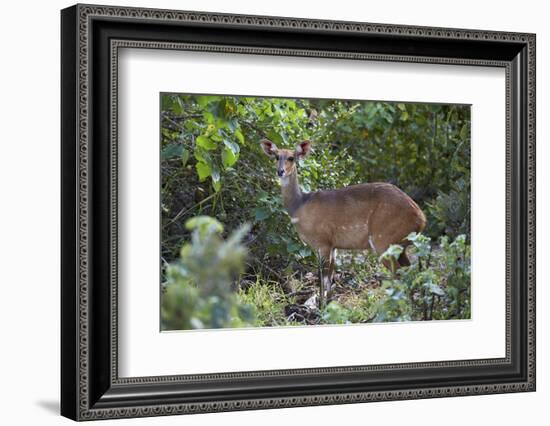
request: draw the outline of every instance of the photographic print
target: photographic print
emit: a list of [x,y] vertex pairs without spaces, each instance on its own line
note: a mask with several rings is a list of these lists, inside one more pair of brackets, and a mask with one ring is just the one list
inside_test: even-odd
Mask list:
[[161,229],[160,255],[161,331],[254,327],[310,326],[412,321],[470,319],[470,105],[360,100],[277,98],[229,95],[160,93]]

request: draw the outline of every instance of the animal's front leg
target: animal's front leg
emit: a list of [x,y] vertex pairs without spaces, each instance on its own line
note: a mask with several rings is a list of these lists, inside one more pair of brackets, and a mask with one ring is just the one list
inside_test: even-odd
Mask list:
[[332,249],[328,248],[320,248],[317,252],[318,263],[319,283],[319,308],[322,310],[326,306],[328,294],[330,290],[331,285],[330,284],[330,262]]

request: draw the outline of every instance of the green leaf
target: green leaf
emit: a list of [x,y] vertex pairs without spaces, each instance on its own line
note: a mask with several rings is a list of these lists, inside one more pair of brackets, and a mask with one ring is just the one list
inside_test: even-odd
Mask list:
[[195,143],[196,141],[197,146],[199,146],[207,150],[211,150],[216,148],[216,143],[209,138],[205,136],[202,135],[197,137]]
[[398,259],[401,254],[403,251],[403,247],[399,245],[391,244],[388,248],[381,256],[381,258],[391,258]]
[[282,136],[277,132],[273,130],[272,130],[267,133],[267,138],[273,142],[280,147],[283,145],[284,145],[284,140]]
[[416,240],[420,234],[419,234],[415,232],[411,232],[406,238],[408,240],[412,242],[416,241]]
[[214,165],[215,166],[212,166],[211,174],[212,184],[213,187],[216,192],[219,192],[221,188],[221,178],[219,169]]
[[302,245],[297,243],[293,241],[292,241],[287,244],[287,251],[291,253],[298,252],[302,247]]
[[306,247],[304,247],[299,250],[299,255],[303,258],[309,257],[312,253],[310,249]]
[[209,111],[203,111],[203,117],[205,121],[205,122],[211,124],[215,122],[215,118],[213,114]]
[[244,145],[245,141],[244,137],[241,131],[237,129],[234,133],[235,137],[236,137],[242,145],[243,143]]
[[220,180],[216,180],[212,179],[212,186],[215,191],[215,192],[219,192],[221,188],[221,182]]
[[207,177],[211,175],[212,171],[210,165],[203,162],[199,162],[196,164],[196,168],[199,178],[201,182],[205,180]]
[[211,134],[210,137],[212,140],[213,141],[219,142],[222,141],[222,136],[220,135],[221,129],[218,129],[216,133]]
[[439,296],[444,296],[445,294],[445,293],[441,287],[435,284],[430,282],[426,286],[430,292]]
[[237,160],[237,155],[234,154],[231,149],[230,149],[226,147],[225,148],[222,152],[222,161],[224,168],[228,168],[232,166]]
[[240,148],[238,144],[233,142],[226,139],[223,140],[225,146],[232,151],[233,154],[237,154],[240,152]]
[[220,180],[220,172],[218,168],[215,165],[211,167],[212,169],[211,173],[213,181],[217,182],[218,181]]
[[182,167],[185,167],[188,161],[190,154],[188,150],[184,148],[182,151],[181,156],[182,163]]
[[212,163],[212,159],[209,153],[202,148],[198,147],[196,147],[194,151],[194,156],[197,161],[206,163],[210,164]]
[[257,221],[261,221],[264,220],[270,216],[271,214],[272,213],[267,210],[262,208],[256,208],[255,211],[255,218]]
[[238,124],[238,120],[234,119],[233,119],[226,121],[226,126],[231,132],[235,132],[236,128]]
[[257,195],[257,201],[260,202],[264,202],[268,200],[269,196],[269,194],[268,193],[264,191],[260,191]]
[[171,158],[176,157],[181,155],[183,150],[184,149],[182,144],[169,144],[163,148],[161,152],[161,160],[164,161]]

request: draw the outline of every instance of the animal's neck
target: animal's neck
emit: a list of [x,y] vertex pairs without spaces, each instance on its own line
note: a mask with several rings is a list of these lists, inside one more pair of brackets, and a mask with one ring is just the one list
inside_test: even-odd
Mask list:
[[298,177],[296,171],[290,175],[282,178],[281,179],[282,194],[283,204],[286,209],[291,216],[296,212],[301,205],[303,201],[303,194],[299,186]]

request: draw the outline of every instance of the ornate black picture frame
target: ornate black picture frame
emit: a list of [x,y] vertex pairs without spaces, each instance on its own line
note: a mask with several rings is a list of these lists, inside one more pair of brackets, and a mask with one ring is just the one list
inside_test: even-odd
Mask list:
[[[61,414],[75,420],[83,420],[255,409],[529,391],[535,391],[535,35],[517,33],[344,22],[86,5],[76,5],[61,12],[62,86],[62,179],[61,388]],[[501,67],[506,70],[506,138],[507,152],[506,177],[506,354],[505,358],[437,362],[192,375],[124,378],[118,377],[117,329],[117,52],[120,47],[172,49],[351,59]]]

